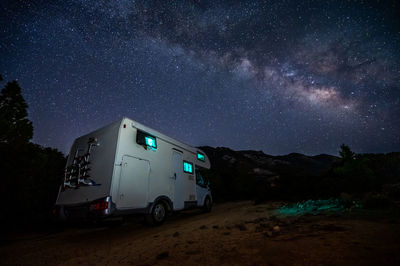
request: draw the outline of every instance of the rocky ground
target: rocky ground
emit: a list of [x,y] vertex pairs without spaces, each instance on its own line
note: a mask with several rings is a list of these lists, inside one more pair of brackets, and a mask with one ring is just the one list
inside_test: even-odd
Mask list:
[[26,264],[45,265],[63,264],[68,265],[90,264],[113,265],[119,264],[126,265],[257,265],[314,265],[318,264],[341,265],[400,265],[400,216],[389,211],[374,211],[358,210],[350,212],[328,212],[317,215],[283,216],[276,211],[283,203],[277,202],[255,205],[250,202],[236,202],[215,205],[212,212],[205,214],[195,210],[174,215],[161,227],[150,227],[134,221],[119,223],[107,223],[102,225],[70,227],[56,232],[18,234],[14,233],[3,234],[0,244],[0,265]]

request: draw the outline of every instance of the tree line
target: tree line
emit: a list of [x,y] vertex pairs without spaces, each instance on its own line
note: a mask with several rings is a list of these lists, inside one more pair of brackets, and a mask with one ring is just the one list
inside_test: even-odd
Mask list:
[[[207,154],[211,161],[211,169],[203,174],[210,180],[214,201],[241,200],[249,199],[259,203],[270,200],[300,201],[314,199],[342,198],[346,201],[362,201],[365,207],[388,207],[400,201],[400,152],[395,152],[384,154],[355,154],[348,145],[342,144],[339,150],[339,157],[327,155],[333,161],[326,163],[327,167],[321,171],[311,164],[306,164],[313,158],[301,155],[291,163],[272,166],[264,161],[273,157],[260,152],[258,159],[251,159],[246,156],[247,151],[235,151],[225,148],[201,147]],[[255,169],[265,169],[266,174],[255,174]],[[306,157],[305,161],[301,161],[302,156]],[[282,157],[291,157],[287,155]]]
[[[58,189],[63,177],[63,171],[66,161],[66,159],[62,153],[55,149],[41,146],[31,142],[34,132],[32,123],[28,118],[27,110],[28,106],[23,97],[21,92],[21,88],[17,81],[10,81],[5,84],[0,94],[0,183],[0,194],[3,198],[3,202],[0,205],[0,223],[4,224],[41,223],[49,221],[51,214],[51,210],[57,197]],[[0,74],[0,82],[4,82]]]

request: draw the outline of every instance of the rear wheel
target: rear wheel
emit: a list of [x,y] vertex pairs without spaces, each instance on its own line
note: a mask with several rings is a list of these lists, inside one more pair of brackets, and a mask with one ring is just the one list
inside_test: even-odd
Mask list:
[[203,208],[205,212],[211,212],[212,206],[212,202],[210,198],[211,197],[206,197],[206,199],[205,199]]
[[154,225],[160,225],[164,222],[166,218],[167,212],[166,205],[161,202],[157,202],[154,206],[151,213],[148,218],[149,222]]

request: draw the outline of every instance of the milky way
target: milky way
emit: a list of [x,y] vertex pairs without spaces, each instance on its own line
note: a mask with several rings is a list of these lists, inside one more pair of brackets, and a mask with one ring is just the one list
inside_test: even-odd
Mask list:
[[400,151],[400,21],[399,6],[396,2],[354,1],[130,1],[126,0],[114,1],[89,0],[71,1],[32,1],[2,1],[0,5],[0,72],[6,81],[17,79],[23,89],[23,94],[29,106],[29,116],[34,126],[34,142],[67,152],[74,138],[125,116],[129,117],[171,136],[193,145],[227,146],[236,149],[252,149],[271,154],[282,154],[293,152],[312,154],[324,153],[337,154],[340,144],[346,142],[356,153]]

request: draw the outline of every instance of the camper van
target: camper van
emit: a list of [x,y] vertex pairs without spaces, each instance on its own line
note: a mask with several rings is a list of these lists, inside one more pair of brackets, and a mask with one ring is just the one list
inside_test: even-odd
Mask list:
[[206,154],[201,150],[183,143],[137,122],[127,118],[122,119],[76,139],[71,148],[66,165],[64,182],[60,188],[56,204],[55,212],[61,220],[78,219],[92,219],[138,214],[145,215],[149,221],[155,224],[162,224],[169,213],[195,207],[202,208],[206,211],[211,211],[212,199],[208,181],[204,179],[202,174],[203,170],[210,168],[210,161]]

